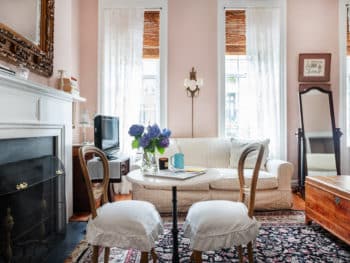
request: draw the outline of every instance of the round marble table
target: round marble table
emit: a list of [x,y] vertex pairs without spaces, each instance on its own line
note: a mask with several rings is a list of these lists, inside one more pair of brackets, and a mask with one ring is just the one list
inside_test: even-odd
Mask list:
[[[127,178],[130,182],[145,186],[172,187],[172,207],[173,205],[172,213],[173,225],[172,223],[173,246],[173,255],[172,262],[177,263],[179,262],[178,245],[178,236],[177,213],[177,186],[191,186],[199,184],[208,183],[215,181],[223,177],[217,169],[208,168],[205,174],[198,175],[191,178],[185,179],[177,179],[169,178],[147,175],[143,175],[140,170],[134,170],[127,174]],[[173,176],[176,177],[176,175]]]

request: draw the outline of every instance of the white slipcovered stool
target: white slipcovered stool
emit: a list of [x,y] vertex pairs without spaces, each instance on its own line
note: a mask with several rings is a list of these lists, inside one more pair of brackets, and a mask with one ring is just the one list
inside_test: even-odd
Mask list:
[[[184,228],[184,236],[190,239],[190,246],[193,251],[191,259],[198,263],[202,262],[201,255],[202,251],[215,250],[223,248],[229,248],[233,246],[238,246],[238,252],[241,263],[243,260],[242,249],[242,245],[248,245],[248,252],[249,262],[253,262],[253,257],[252,242],[258,234],[260,225],[253,216],[254,210],[255,194],[260,165],[264,151],[264,146],[260,144],[252,144],[244,149],[239,160],[238,169],[238,173],[240,184],[240,197],[238,202],[219,200],[197,202],[191,206],[186,217]],[[244,162],[250,152],[258,151],[257,159],[253,173],[250,187],[245,184],[244,169]],[[247,194],[249,197],[248,209],[245,203]]]
[[248,210],[244,203],[221,200],[215,200],[211,201],[204,201],[195,203],[190,209],[187,215],[185,224],[183,228],[184,232],[184,236],[190,238],[190,245],[191,249],[201,251],[209,251],[240,245],[244,245],[255,239],[258,233],[260,225],[257,219],[248,217]]
[[[135,201],[131,200],[108,203],[107,191],[109,180],[109,167],[107,159],[102,151],[95,147],[89,146],[85,146],[79,149],[79,157],[84,179],[87,189],[91,211],[92,214],[87,225],[86,232],[86,238],[89,244],[93,245],[93,255],[92,259],[93,263],[97,263],[98,259],[98,251],[100,246],[105,247],[104,262],[107,263],[109,258],[110,247],[117,247],[126,249],[131,248],[137,249],[141,251],[141,263],[149,263],[148,259],[149,251],[151,251],[153,258],[153,262],[156,262],[157,257],[154,251],[155,243],[159,235],[163,233],[163,228],[162,221],[158,212],[155,208],[153,204],[143,201]],[[103,178],[102,187],[103,191],[101,199],[102,206],[96,208],[95,198],[92,189],[91,179],[85,158],[86,154],[94,154],[101,158],[103,169]]]
[[125,249],[132,248],[142,251],[149,251],[155,246],[155,242],[163,231],[162,221],[158,213],[153,204],[143,201],[127,200],[129,201],[121,201],[105,204],[101,207],[97,209],[97,217],[89,220],[86,230],[86,238],[89,244],[106,247],[116,247]]

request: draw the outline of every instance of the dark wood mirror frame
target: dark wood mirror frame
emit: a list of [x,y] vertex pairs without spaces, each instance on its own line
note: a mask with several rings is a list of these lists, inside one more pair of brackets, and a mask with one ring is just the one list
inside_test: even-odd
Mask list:
[[39,45],[33,43],[2,23],[0,23],[0,57],[6,61],[17,65],[22,64],[27,68],[32,71],[48,77],[52,75],[53,71],[54,43],[53,44],[54,36],[54,0],[41,0],[40,34],[40,41]]
[[333,103],[332,92],[330,88],[330,84],[300,84],[299,89],[299,100],[300,118],[301,126],[296,134],[298,137],[298,190],[304,199],[305,193],[305,179],[307,175],[306,145],[306,141],[304,129],[305,128],[304,123],[303,111],[302,100],[302,95],[312,90],[317,90],[328,95],[329,107],[330,111],[330,115],[332,130],[335,159],[336,169],[337,175],[341,175],[340,162],[340,138],[342,134],[339,128],[336,128],[335,123],[334,108]]

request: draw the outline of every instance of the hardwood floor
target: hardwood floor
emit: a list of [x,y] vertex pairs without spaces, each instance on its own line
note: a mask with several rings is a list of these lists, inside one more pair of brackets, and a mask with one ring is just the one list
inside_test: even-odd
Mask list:
[[303,200],[299,193],[293,193],[293,204],[292,209],[295,210],[305,210],[305,200]]

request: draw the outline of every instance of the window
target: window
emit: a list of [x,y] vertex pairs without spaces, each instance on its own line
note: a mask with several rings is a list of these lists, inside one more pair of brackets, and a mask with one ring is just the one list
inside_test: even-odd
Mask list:
[[146,125],[156,123],[160,123],[160,87],[159,80],[160,82],[159,51],[159,44],[160,22],[160,11],[145,11],[144,16],[143,52],[143,89],[141,95],[141,101],[139,123]]
[[247,66],[246,45],[245,22],[245,10],[226,10],[225,15],[225,35],[226,39],[225,44],[225,137],[236,137],[238,134],[238,124],[239,106],[240,90],[246,88],[247,82]]
[[131,149],[131,138],[128,134],[129,127],[136,123],[149,124],[157,123],[162,127],[166,127],[166,97],[167,47],[167,1],[161,0],[120,0],[116,1],[103,0],[99,2],[99,93],[98,106],[100,114],[118,116],[120,120],[120,131],[121,151],[128,153]]
[[284,69],[284,55],[285,50],[284,41],[285,37],[284,33],[285,1],[268,1],[244,0],[231,1],[219,0],[218,8],[219,56],[219,99],[218,103],[219,111],[219,132],[220,136],[250,139],[257,139],[270,138],[270,156],[285,159],[286,155],[286,124],[284,118],[286,111]]
[[141,105],[139,123],[146,125],[150,123],[151,124],[160,122],[160,97],[159,74],[159,59],[149,59],[143,58],[143,88],[142,93],[140,97],[142,98]]
[[246,88],[247,84],[247,59],[246,55],[225,55],[225,137],[233,137],[237,136],[238,132],[238,119],[237,119],[240,110],[238,106],[239,104],[240,93],[239,91]]

